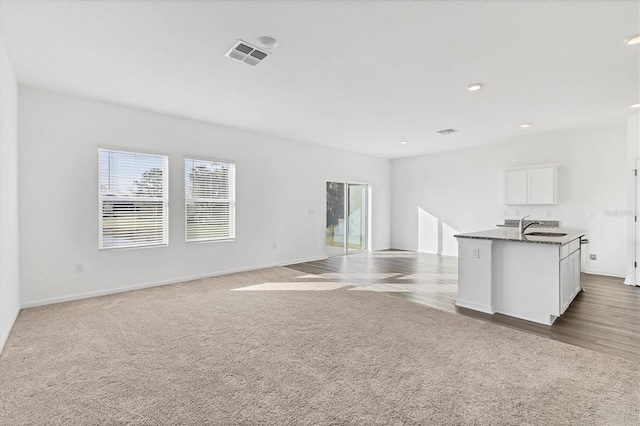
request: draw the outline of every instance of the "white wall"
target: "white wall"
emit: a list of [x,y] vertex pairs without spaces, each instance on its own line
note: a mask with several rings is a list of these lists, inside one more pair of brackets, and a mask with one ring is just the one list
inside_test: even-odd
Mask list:
[[0,37],[0,350],[1,352],[20,309],[19,245],[18,230],[18,99],[18,89],[16,79],[3,44]]
[[[474,149],[455,151],[392,161],[392,248],[414,250],[426,246],[423,240],[431,241],[438,237],[437,228],[420,218],[426,215],[432,223],[440,223],[443,230],[439,247],[443,254],[456,254],[456,244],[449,227],[461,233],[493,228],[506,218],[513,219],[530,214],[532,219],[559,220],[562,227],[585,230],[590,241],[585,251],[598,255],[598,261],[588,261],[584,255],[583,271],[623,277],[626,271],[627,249],[627,187],[630,170],[627,170],[627,127],[623,123],[619,125],[569,130],[550,134],[531,135],[518,141]],[[503,170],[511,167],[559,162],[559,204],[555,206],[503,206]]]
[[[629,174],[627,181],[627,219],[628,247],[627,245],[628,256],[627,271],[625,280],[625,284],[634,285],[639,285],[636,274],[636,269],[633,264],[638,261],[637,238],[637,231],[634,217],[637,213],[637,197],[638,188],[636,187],[639,177]],[[636,112],[628,116],[627,121],[627,170],[633,170],[637,168],[636,162],[640,155],[640,114]]]
[[[22,304],[28,306],[142,286],[322,257],[325,253],[325,185],[327,180],[366,182],[372,187],[372,248],[376,250],[390,248],[390,161],[170,116],[36,89],[20,87],[20,211]],[[170,204],[169,213],[169,247],[106,251],[98,251],[97,149],[100,144],[169,155]],[[237,168],[237,193],[236,240],[231,242],[185,244],[184,239],[184,183],[183,158],[185,154],[235,160]],[[74,264],[84,264],[84,272],[75,273]]]

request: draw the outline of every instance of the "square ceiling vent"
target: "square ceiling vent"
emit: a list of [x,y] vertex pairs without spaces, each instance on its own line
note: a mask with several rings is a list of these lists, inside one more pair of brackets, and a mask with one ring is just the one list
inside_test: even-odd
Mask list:
[[269,54],[248,43],[241,40],[238,40],[235,45],[224,55],[228,57],[250,65],[255,66],[268,56]]
[[446,129],[438,131],[436,132],[442,135],[447,135],[459,132],[455,129],[449,128],[451,129]]

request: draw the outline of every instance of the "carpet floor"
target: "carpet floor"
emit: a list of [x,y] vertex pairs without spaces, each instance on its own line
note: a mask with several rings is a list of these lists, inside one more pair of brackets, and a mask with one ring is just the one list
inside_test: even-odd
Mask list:
[[[305,282],[300,273],[283,267],[261,270],[22,310],[0,358],[0,425],[66,424],[70,425],[458,425],[639,425],[640,369],[636,363],[387,296],[311,280],[297,291],[292,283]],[[231,290],[269,283],[242,291]]]

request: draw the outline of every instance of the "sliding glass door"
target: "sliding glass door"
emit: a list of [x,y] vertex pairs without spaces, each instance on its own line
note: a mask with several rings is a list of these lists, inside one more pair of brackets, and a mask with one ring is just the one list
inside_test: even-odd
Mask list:
[[346,228],[345,219],[345,193],[346,183],[327,182],[326,195],[327,204],[326,211],[326,237],[327,255],[332,256],[346,253],[346,247],[345,232]]
[[347,208],[348,212],[347,237],[347,251],[362,251],[367,249],[366,244],[366,238],[367,222],[366,218],[367,208],[367,202],[366,198],[367,192],[367,185],[361,184],[347,184],[348,201]]
[[328,256],[340,255],[352,252],[367,250],[368,206],[367,198],[368,188],[366,184],[335,182],[327,182],[326,193],[327,200],[326,243]]

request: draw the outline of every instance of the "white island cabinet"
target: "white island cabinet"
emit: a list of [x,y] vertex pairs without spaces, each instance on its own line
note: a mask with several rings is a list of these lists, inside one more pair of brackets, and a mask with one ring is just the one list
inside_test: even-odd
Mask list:
[[564,235],[542,236],[521,235],[517,229],[509,228],[498,229],[457,235],[459,272],[457,306],[489,313],[499,313],[543,324],[550,325],[563,313],[581,290],[580,277],[580,243],[583,232],[542,229],[530,229],[526,232],[550,232]]

